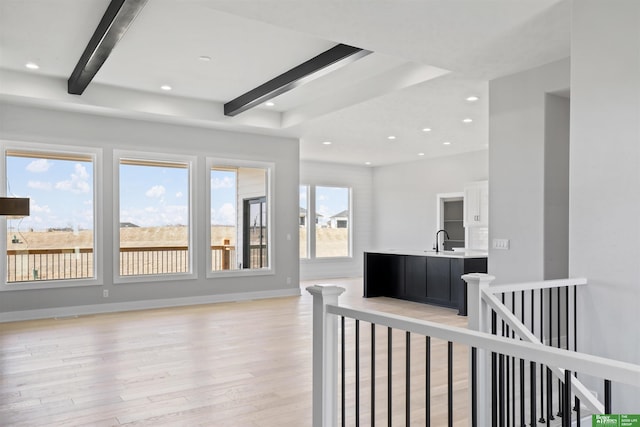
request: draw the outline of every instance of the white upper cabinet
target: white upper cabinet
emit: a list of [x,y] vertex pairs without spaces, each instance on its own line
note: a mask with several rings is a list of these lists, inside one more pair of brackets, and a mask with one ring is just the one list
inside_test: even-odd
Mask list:
[[464,227],[487,227],[489,223],[488,220],[488,197],[489,193],[488,188],[488,181],[479,181],[466,184],[464,190]]

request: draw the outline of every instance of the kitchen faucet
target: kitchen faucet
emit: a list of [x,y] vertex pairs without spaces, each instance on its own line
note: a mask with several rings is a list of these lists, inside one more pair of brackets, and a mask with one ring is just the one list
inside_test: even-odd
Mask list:
[[[450,238],[447,231],[443,229],[442,229],[438,231],[437,230],[436,237],[435,248],[435,252],[438,253],[439,251],[439,247],[438,243],[439,239],[439,234],[443,231],[445,235],[447,240],[450,240]],[[443,241],[443,246],[444,244],[444,239]],[[444,251],[444,248],[443,249]]]

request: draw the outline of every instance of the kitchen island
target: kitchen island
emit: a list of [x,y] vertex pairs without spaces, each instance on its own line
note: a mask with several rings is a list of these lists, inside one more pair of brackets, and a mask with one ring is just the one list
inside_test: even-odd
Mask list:
[[458,309],[458,315],[467,315],[467,296],[466,283],[461,279],[462,275],[470,273],[487,273],[487,253],[480,251],[403,251],[387,250],[364,252],[364,298],[386,296]]

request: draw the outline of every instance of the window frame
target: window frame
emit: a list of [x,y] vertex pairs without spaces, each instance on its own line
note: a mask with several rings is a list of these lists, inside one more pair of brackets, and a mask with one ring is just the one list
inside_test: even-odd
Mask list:
[[[276,172],[275,163],[266,161],[257,161],[241,159],[214,157],[206,157],[206,193],[205,201],[207,213],[206,214],[206,228],[205,237],[207,246],[206,253],[206,277],[209,279],[213,278],[276,275],[275,267],[276,263],[273,236],[275,236],[274,206],[275,204],[274,191],[275,175]],[[258,269],[213,270],[211,251],[211,223],[212,219],[211,212],[211,171],[215,168],[228,168],[232,169],[241,168],[258,168],[265,169],[266,173],[266,182],[265,195],[267,202],[267,238],[268,244],[267,251],[267,255],[269,262],[269,267]],[[236,208],[239,205],[236,199]]]
[[0,194],[6,197],[7,181],[7,153],[12,151],[28,153],[32,153],[36,158],[45,158],[49,156],[71,157],[78,156],[87,157],[91,159],[93,171],[92,181],[93,199],[93,266],[94,276],[90,278],[30,281],[26,282],[7,282],[7,266],[6,262],[7,244],[7,226],[5,217],[0,217],[0,250],[4,255],[5,260],[0,263],[0,291],[14,291],[44,289],[52,289],[78,287],[99,286],[104,285],[104,255],[102,250],[103,246],[103,219],[101,214],[103,206],[103,187],[98,183],[102,181],[102,149],[68,145],[4,140],[0,140],[1,159],[0,164]]
[[[113,150],[113,157],[113,269],[113,284],[145,283],[163,281],[194,280],[198,278],[198,272],[196,260],[198,259],[198,249],[194,243],[195,212],[197,211],[197,202],[194,196],[197,192],[197,157],[188,155],[139,151],[119,150]],[[128,160],[134,162],[139,161],[142,165],[156,163],[183,163],[187,165],[188,177],[188,249],[189,256],[188,263],[189,271],[184,273],[169,273],[120,276],[120,170],[121,160]]]

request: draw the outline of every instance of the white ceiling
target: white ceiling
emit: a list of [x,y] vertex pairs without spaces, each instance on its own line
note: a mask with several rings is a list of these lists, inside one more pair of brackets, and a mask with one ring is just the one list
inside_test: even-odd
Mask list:
[[[301,138],[301,159],[375,166],[486,149],[488,144],[488,80],[569,56],[570,0],[349,0],[333,1],[307,0],[149,0],[82,96],[66,94],[66,82],[110,0],[0,0],[0,97],[16,102],[30,102],[92,112],[288,136]],[[275,107],[260,106],[232,118],[222,115],[223,104],[339,43],[343,43],[374,51],[371,55],[274,99]],[[23,66],[30,61],[41,65],[39,70],[28,70]],[[170,93],[158,88],[165,83],[173,87]],[[464,100],[472,94],[481,99],[473,103]],[[211,57],[211,61],[198,60],[201,55]],[[462,123],[463,118],[472,118],[472,123]]]

